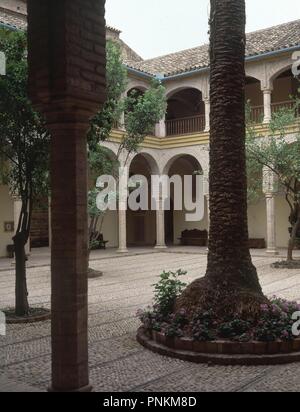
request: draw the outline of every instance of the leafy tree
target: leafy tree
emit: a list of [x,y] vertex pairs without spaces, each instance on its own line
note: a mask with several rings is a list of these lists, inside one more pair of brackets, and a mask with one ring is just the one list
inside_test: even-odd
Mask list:
[[241,314],[248,317],[259,314],[261,303],[266,301],[259,283],[257,272],[252,262],[248,244],[246,160],[245,151],[245,62],[245,0],[211,0],[210,35],[210,92],[211,114],[210,153],[210,173],[209,177],[210,193],[210,227],[208,265],[205,278],[197,280],[190,285],[177,300],[175,310],[187,309],[192,318],[197,311],[213,310],[216,316],[225,314],[230,318]]
[[[127,76],[127,71],[122,62],[122,56],[120,46],[112,41],[108,41],[107,46],[107,100],[102,110],[92,119],[90,129],[88,135],[90,168],[94,177],[94,184],[97,176],[104,174],[113,175],[118,182],[118,168],[120,156],[123,152],[127,153],[127,161],[131,153],[136,153],[143,142],[146,136],[152,133],[155,125],[164,115],[167,107],[164,87],[157,81],[153,80],[149,89],[142,93],[133,92],[125,96],[128,81]],[[98,192],[96,188],[89,192],[90,236],[90,247],[92,247],[101,232],[101,228],[106,214],[96,210],[95,200]],[[125,131],[119,146],[116,159],[112,159],[107,150],[100,143],[108,139],[113,128],[118,122],[123,112],[125,113]]]
[[6,163],[6,167],[2,169],[2,177],[9,186],[12,194],[21,199],[22,207],[15,235],[13,239],[15,248],[16,264],[16,298],[15,309],[18,316],[27,315],[29,310],[26,274],[26,263],[25,246],[29,240],[33,203],[35,199],[40,198],[43,193],[47,193],[48,164],[49,146],[49,135],[45,129],[43,121],[34,110],[27,96],[27,70],[26,47],[26,34],[0,30],[0,49],[6,54],[7,62],[7,75],[0,78],[0,153]]
[[252,176],[248,181],[249,189],[252,198],[259,195],[261,193],[263,169],[269,170],[276,177],[279,188],[283,190],[290,210],[289,218],[290,228],[290,235],[287,258],[289,262],[293,260],[293,252],[300,229],[300,129],[296,135],[292,142],[287,137],[287,127],[292,124],[295,124],[295,115],[299,110],[300,102],[297,98],[290,109],[284,108],[273,114],[269,129],[270,133],[268,137],[262,137],[257,134],[257,130],[253,124],[248,123],[247,130],[247,154],[249,175]]

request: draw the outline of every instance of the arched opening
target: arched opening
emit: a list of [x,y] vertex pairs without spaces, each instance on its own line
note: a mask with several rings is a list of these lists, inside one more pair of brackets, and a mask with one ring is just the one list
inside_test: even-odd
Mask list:
[[276,77],[273,80],[272,105],[272,114],[278,111],[282,108],[293,108],[293,98],[300,96],[298,91],[299,87],[299,83],[293,74],[291,68],[289,68],[282,72]]
[[[177,245],[181,243],[180,239],[183,231],[193,231],[202,232],[203,239],[206,237],[204,241],[199,238],[198,240],[191,240],[190,245],[205,246],[207,241],[208,219],[208,207],[205,201],[205,210],[204,217],[201,221],[193,222],[186,221],[187,210],[185,210],[183,196],[183,206],[182,210],[174,210],[175,198],[174,185],[172,183],[170,193],[170,210],[165,210],[165,241],[167,245]],[[182,154],[170,160],[165,169],[165,173],[171,178],[175,176],[180,176],[182,182],[183,194],[184,192],[184,176],[192,176],[192,186],[193,202],[196,198],[196,186],[197,182],[196,175],[198,173],[202,173],[203,171],[201,166],[197,159],[191,155],[186,154]]]
[[246,81],[245,93],[246,101],[251,107],[250,114],[250,120],[256,123],[262,123],[264,116],[264,109],[263,94],[261,90],[261,84],[259,80],[253,77],[247,76]]
[[167,103],[168,103],[166,119],[166,132],[167,136],[179,135],[200,132],[205,130],[205,106],[201,91],[194,88],[185,88],[187,89],[179,90],[170,96]]
[[146,177],[148,184],[148,210],[141,210],[133,211],[128,208],[126,216],[127,216],[127,245],[130,247],[155,246],[156,242],[156,211],[151,209],[151,175],[159,172],[155,160],[150,155],[144,154],[137,154],[131,163],[129,170],[129,177],[140,175]]

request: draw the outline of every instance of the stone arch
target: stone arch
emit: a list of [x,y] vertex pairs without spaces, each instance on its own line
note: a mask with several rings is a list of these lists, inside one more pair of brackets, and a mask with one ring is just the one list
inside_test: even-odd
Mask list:
[[141,91],[144,92],[149,89],[150,85],[145,82],[141,81],[130,81],[127,86],[125,93],[126,96],[130,90],[136,89]]
[[287,71],[292,68],[292,63],[290,62],[282,62],[282,64],[278,64],[280,65],[274,67],[274,69],[270,71],[271,73],[271,74],[269,79],[271,84],[273,85],[274,81],[283,73],[286,71]]
[[[183,231],[188,230],[199,230],[201,231],[208,230],[208,204],[207,199],[200,198],[203,202],[204,212],[203,217],[196,221],[191,222],[186,217],[188,212],[186,200],[183,194],[185,193],[187,183],[184,176],[192,176],[192,192],[191,192],[193,199],[195,202],[199,187],[197,189],[197,179],[195,175],[195,171],[201,171],[205,175],[205,171],[198,157],[191,153],[183,153],[181,152],[170,157],[166,163],[164,169],[164,174],[165,174],[174,179],[173,182],[177,181],[179,175],[181,179],[181,185],[171,185],[169,190],[170,190],[165,206],[165,226],[165,243],[168,245],[174,245],[179,244],[179,239]],[[183,189],[182,196],[182,202],[180,206],[180,191],[178,191],[180,187]],[[203,191],[203,195],[205,196],[206,189],[204,186]]]
[[186,82],[188,83],[182,83],[171,88],[166,90],[166,95],[167,99],[171,98],[172,97],[177,94],[177,93],[187,89],[194,89],[198,90],[201,94],[203,93],[203,89],[195,82],[190,82],[192,83]]
[[153,154],[145,150],[142,150],[132,156],[131,157],[127,165],[130,170],[130,168],[133,162],[138,156],[142,156],[147,162],[149,166],[149,170],[151,173],[152,174],[158,175],[160,172],[159,163],[158,161]]
[[196,133],[205,131],[206,121],[206,107],[202,92],[199,87],[186,87],[182,86],[175,89],[167,95],[166,131],[167,136]]
[[205,175],[208,167],[208,160],[204,160],[208,155],[209,154],[203,155],[204,151],[202,149],[198,156],[195,154],[195,150],[192,149],[194,148],[186,148],[185,150],[181,148],[178,152],[179,153],[170,153],[169,156],[166,156],[163,163],[162,168],[162,173],[164,174],[168,174],[173,163],[177,160],[182,157],[189,157],[189,156],[195,160],[198,163],[202,170]]
[[157,239],[157,226],[156,224],[157,220],[156,211],[152,207],[152,175],[159,173],[159,168],[157,160],[151,154],[146,151],[135,154],[128,163],[129,177],[136,175],[141,175],[145,177],[148,182],[148,209],[146,210],[138,209],[140,210],[131,210],[129,207],[126,214],[127,240],[127,244],[130,246],[155,246]]

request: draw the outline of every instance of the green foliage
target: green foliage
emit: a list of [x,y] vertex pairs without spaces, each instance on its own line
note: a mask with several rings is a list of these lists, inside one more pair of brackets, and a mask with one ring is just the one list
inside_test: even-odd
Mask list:
[[98,112],[92,119],[88,136],[89,147],[94,149],[99,143],[99,142],[107,140],[115,123],[117,123],[124,108],[124,101],[122,97],[126,89],[127,83],[127,72],[125,67],[122,63],[122,58],[120,46],[115,42],[108,40],[106,47],[106,56],[107,60],[106,67],[107,95],[106,101],[101,111]]
[[93,177],[97,177],[103,175],[111,175],[116,176],[118,172],[119,163],[117,159],[113,156],[111,151],[103,146],[98,145],[92,150],[88,150],[88,159],[89,167]]
[[158,81],[153,80],[149,89],[144,92],[146,93],[133,93],[128,96],[125,102],[125,117],[126,133],[122,143],[122,148],[126,149],[129,153],[137,152],[138,148],[147,135],[153,134],[154,126],[162,119],[165,114],[167,106],[164,87]]
[[[278,189],[285,192],[285,197],[290,209],[289,222],[291,226],[289,229],[290,235],[287,260],[292,260],[292,255],[296,242],[300,227],[300,137],[299,122],[296,122],[296,113],[299,113],[300,101],[296,98],[293,102],[291,108],[282,108],[273,114],[271,122],[269,127],[270,133],[268,137],[264,137],[257,135],[255,126],[249,122],[247,125],[247,140],[246,144],[247,156],[248,178],[248,198],[253,201],[253,199],[260,197],[262,186],[263,170],[271,172],[277,181]],[[298,129],[293,138],[287,138],[287,128],[292,125],[298,125]],[[276,190],[276,187],[269,190]]]
[[107,77],[107,97],[106,102],[103,108],[92,120],[88,136],[89,148],[93,151],[98,144],[108,139],[113,128],[118,122],[122,112],[125,112],[125,120],[126,132],[121,145],[120,150],[125,149],[129,153],[136,152],[146,136],[153,133],[154,126],[164,115],[166,111],[167,105],[163,86],[157,81],[153,80],[148,90],[144,93],[132,93],[128,96],[124,97],[128,81],[127,76],[127,71],[122,62],[122,56],[120,46],[116,43],[112,41],[107,41],[107,65],[106,69]]
[[1,174],[4,181],[8,183],[12,192],[26,201],[35,197],[40,197],[47,192],[49,145],[50,139],[43,120],[34,110],[32,105],[27,96],[27,69],[26,46],[26,34],[21,32],[9,32],[0,30],[0,50],[5,53],[7,60],[7,75],[0,78],[0,150],[2,161]]
[[[300,180],[300,159],[299,155],[300,149],[300,132],[297,133],[293,143],[287,139],[287,127],[295,122],[295,112],[299,107],[299,101],[296,100],[292,109],[287,109],[283,108],[274,114],[270,126],[270,134],[268,138],[257,135],[255,128],[252,124],[247,126],[247,154],[249,169],[258,173],[258,170],[266,167],[276,175],[280,185],[289,190],[293,188],[293,184],[295,180]],[[254,179],[249,182],[255,182],[255,172]]]
[[154,285],[155,294],[154,299],[155,305],[159,308],[159,312],[163,314],[168,314],[172,310],[175,300],[182,292],[186,286],[186,283],[181,282],[180,277],[185,276],[187,272],[180,270],[174,272],[171,271],[169,272],[164,271],[160,276],[160,279],[158,283]]

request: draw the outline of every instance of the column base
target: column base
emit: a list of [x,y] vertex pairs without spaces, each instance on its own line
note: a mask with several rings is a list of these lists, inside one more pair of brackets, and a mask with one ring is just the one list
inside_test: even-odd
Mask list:
[[267,249],[266,252],[267,255],[272,256],[277,256],[279,255],[279,251],[276,249]]
[[117,251],[117,253],[121,253],[120,254],[124,253],[128,253],[129,252],[127,248],[119,248]]
[[158,245],[153,248],[155,249],[159,249],[157,250],[162,249],[160,250],[165,249],[169,248],[165,245]]

